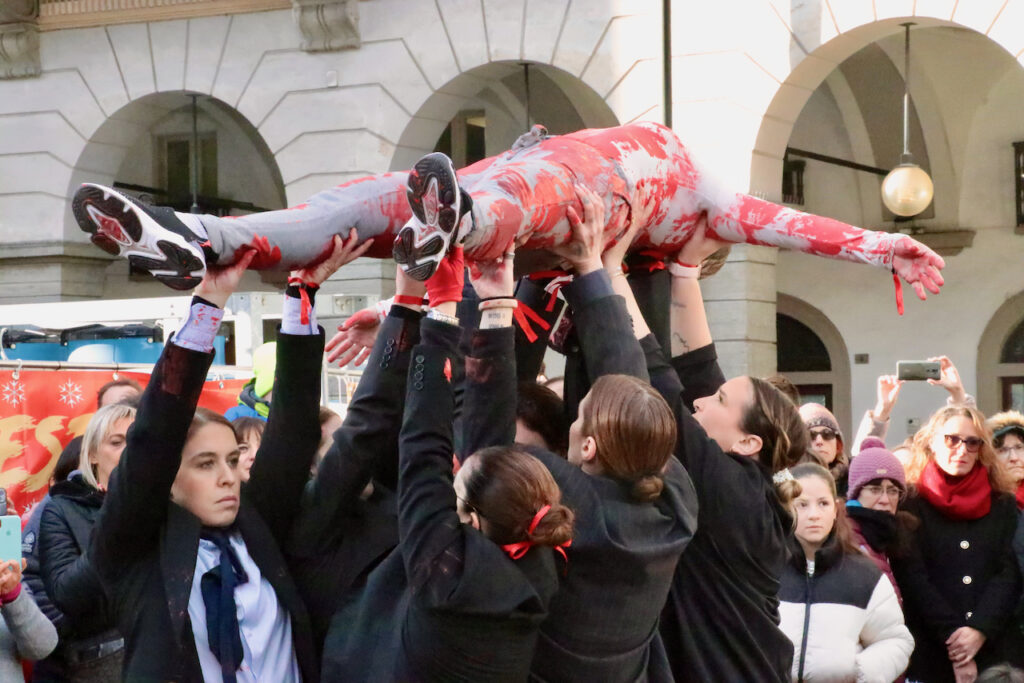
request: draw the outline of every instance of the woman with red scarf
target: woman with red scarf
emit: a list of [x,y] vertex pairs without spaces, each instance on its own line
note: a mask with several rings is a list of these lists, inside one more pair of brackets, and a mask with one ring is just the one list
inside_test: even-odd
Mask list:
[[978,671],[1004,660],[1019,665],[1024,654],[1024,644],[1010,620],[1021,595],[1021,578],[1011,545],[1017,522],[1017,509],[1011,486],[993,446],[983,415],[973,407],[958,406],[939,409],[914,439],[912,460],[907,469],[907,478],[915,487],[904,508],[921,522],[912,535],[909,552],[895,564],[896,576],[903,593],[905,615],[916,644],[906,679],[926,682],[975,681]]

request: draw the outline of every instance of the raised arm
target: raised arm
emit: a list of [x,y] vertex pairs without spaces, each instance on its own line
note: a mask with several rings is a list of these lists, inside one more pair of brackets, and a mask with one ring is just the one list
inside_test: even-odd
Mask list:
[[149,552],[158,542],[167,511],[171,488],[178,470],[189,427],[210,365],[213,359],[212,342],[223,313],[223,307],[253,257],[250,251],[235,264],[224,269],[210,269],[197,290],[190,311],[190,317],[175,337],[166,345],[140,401],[135,422],[127,433],[127,442],[118,466],[112,473],[109,489],[93,532],[89,556],[99,575],[105,580],[116,578],[132,560]]
[[[380,326],[361,379],[348,406],[342,426],[334,433],[332,445],[322,460],[315,478],[306,489],[300,519],[294,527],[290,550],[300,556],[320,553],[327,538],[334,534],[371,478],[388,488],[397,489],[398,469],[398,439],[405,403],[406,380],[413,347],[419,342],[421,305],[414,302],[423,298],[423,284],[406,277],[398,268],[396,282],[396,299]],[[341,330],[328,346],[337,349],[347,336],[349,328]]]
[[316,266],[291,272],[284,302],[282,321],[277,346],[277,359],[272,404],[267,426],[252,469],[252,476],[242,492],[256,507],[280,546],[285,546],[299,511],[302,495],[321,437],[318,418],[324,343],[324,333],[317,323],[313,304],[316,291],[322,283],[342,266],[358,257],[370,247],[370,240],[357,246],[358,237],[353,227],[347,241],[335,235],[329,255]]

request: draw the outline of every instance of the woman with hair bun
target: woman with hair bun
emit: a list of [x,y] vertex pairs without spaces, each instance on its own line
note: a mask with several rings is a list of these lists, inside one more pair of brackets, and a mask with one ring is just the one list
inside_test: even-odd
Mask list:
[[896,561],[894,566],[903,597],[907,623],[917,643],[907,674],[908,679],[932,682],[973,680],[982,668],[1004,661],[1020,665],[1024,650],[1020,634],[1010,620],[1021,596],[1021,577],[1011,545],[1018,521],[1017,505],[982,414],[976,408],[960,405],[941,408],[915,436],[912,459],[907,469],[907,480],[916,486],[903,508],[921,522],[911,536],[907,556]]
[[454,394],[451,377],[460,335],[454,304],[461,299],[463,263],[457,254],[446,259],[426,287],[432,308],[420,323],[419,343],[413,348],[406,389],[405,410],[399,438],[398,547],[372,571],[363,591],[340,608],[333,619],[325,648],[323,671],[324,680],[412,681],[526,681],[541,623],[545,620],[572,535],[574,513],[562,503],[560,489],[546,467],[516,446],[480,449],[465,460],[452,481]]
[[[577,512],[577,526],[559,592],[554,596],[533,657],[533,681],[668,681],[672,678],[656,626],[677,561],[695,531],[695,494],[688,475],[672,454],[676,439],[675,419],[664,399],[648,384],[643,355],[637,339],[649,334],[629,291],[616,291],[618,277],[610,278],[601,259],[603,221],[600,200],[590,192],[579,190],[585,211],[583,220],[574,222],[574,240],[565,254],[575,267],[575,280],[562,289],[572,311],[591,388],[579,405],[579,414],[569,429],[568,461],[544,449],[530,449],[560,485],[565,502]],[[516,373],[513,329],[480,329],[471,339],[464,398],[464,444],[467,451],[485,444],[510,443],[514,434]],[[505,265],[477,266],[472,282],[483,302],[482,327],[503,312],[511,324],[512,308],[491,310],[495,305],[513,305],[511,272]],[[604,254],[605,262],[619,268],[629,234]]]

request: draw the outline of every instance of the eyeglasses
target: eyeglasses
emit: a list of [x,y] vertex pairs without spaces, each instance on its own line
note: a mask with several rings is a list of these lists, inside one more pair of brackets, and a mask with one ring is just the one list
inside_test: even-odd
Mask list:
[[893,486],[884,487],[880,485],[864,485],[861,490],[865,491],[876,498],[884,495],[891,500],[903,500],[904,492],[899,487]]
[[1024,455],[1024,443],[1011,446],[1003,446],[997,449],[998,454],[1003,457],[1008,457],[1012,454],[1016,454],[1018,456]]
[[811,442],[820,436],[826,441],[832,441],[837,437],[837,433],[833,429],[824,428],[826,429],[810,430],[809,433]]
[[945,445],[950,449],[956,449],[962,442],[966,451],[972,453],[977,453],[984,443],[983,439],[976,437],[962,437],[958,435],[946,434],[944,437]]

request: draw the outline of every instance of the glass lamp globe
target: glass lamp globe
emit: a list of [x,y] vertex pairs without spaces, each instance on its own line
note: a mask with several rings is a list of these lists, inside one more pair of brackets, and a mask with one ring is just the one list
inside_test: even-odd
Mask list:
[[914,163],[902,163],[892,170],[885,178],[882,184],[881,191],[883,202],[888,209],[893,213],[900,216],[914,216],[924,210],[932,201],[934,190],[932,181],[927,173]]

